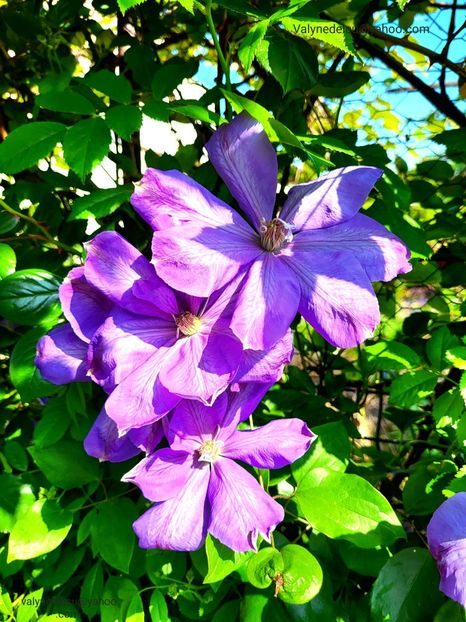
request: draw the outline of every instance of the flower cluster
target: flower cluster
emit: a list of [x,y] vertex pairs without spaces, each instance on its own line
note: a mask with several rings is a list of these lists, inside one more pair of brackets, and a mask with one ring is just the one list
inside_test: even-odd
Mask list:
[[293,352],[290,325],[298,312],[333,345],[344,347],[357,345],[370,335],[379,321],[379,311],[371,280],[389,280],[410,269],[406,245],[378,223],[358,212],[382,171],[372,167],[349,167],[332,171],[314,181],[293,187],[278,214],[274,210],[277,169],[277,157],[261,126],[245,113],[216,131],[207,146],[210,159],[238,204],[242,215],[181,172],[148,169],[132,197],[133,208],[154,228],[151,262],[115,232],[101,232],[88,244],[85,265],[72,270],[58,292],[68,324],[60,325],[39,341],[36,362],[43,377],[56,384],[93,380],[108,394],[105,405],[84,442],[87,453],[102,460],[123,461],[145,451],[146,457],[123,478],[135,484],[154,505],[133,524],[142,546],[195,551],[209,533],[237,552],[255,549],[259,533],[266,539],[283,517],[283,507],[266,493],[253,476],[234,461],[263,469],[281,468],[303,455],[315,437],[299,419],[277,420],[255,430],[237,429],[251,414],[266,392],[280,377]]

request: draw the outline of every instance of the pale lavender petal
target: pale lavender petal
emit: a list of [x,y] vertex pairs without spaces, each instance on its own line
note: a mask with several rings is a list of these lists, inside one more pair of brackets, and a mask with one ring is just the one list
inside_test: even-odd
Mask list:
[[220,126],[206,145],[210,160],[245,214],[250,218],[258,230],[262,219],[271,220],[276,196],[278,165],[275,151],[263,129],[262,125],[248,114],[243,112],[228,124]]
[[197,224],[185,224],[154,233],[152,245],[153,262],[158,275],[169,285],[175,289],[196,296],[205,297],[228,283],[263,252],[259,245],[258,236],[251,230],[245,232],[234,224],[216,228],[210,228]]
[[134,445],[127,435],[119,437],[117,427],[113,420],[108,417],[104,409],[103,409],[95,421],[89,432],[84,440],[84,448],[87,454],[102,461],[119,462],[127,460],[137,455],[141,450]]
[[167,435],[169,444],[174,450],[196,452],[204,441],[219,437],[219,431],[222,439],[227,437],[236,429],[237,421],[233,421],[228,409],[228,395],[224,393],[217,398],[213,405],[209,407],[195,400],[183,400],[175,409],[171,417]]
[[65,278],[59,289],[59,296],[64,315],[72,327],[75,334],[84,341],[89,342],[92,337],[108,316],[114,304],[103,294],[97,289],[89,284],[84,277],[84,267],[79,267],[71,270]]
[[167,348],[176,342],[176,326],[173,319],[165,320],[152,317],[147,318],[115,308],[112,314],[95,334],[89,346],[89,356],[91,363],[91,374],[94,381],[102,385],[108,390],[119,384],[130,374],[138,368],[157,352],[161,348]]
[[413,268],[409,262],[410,252],[404,243],[382,225],[374,220],[362,214],[358,214],[352,218],[340,224],[322,229],[303,231],[294,237],[293,248],[302,251],[308,251],[318,253],[324,258],[327,253],[333,253],[342,250],[349,252],[358,259],[371,281],[390,281],[398,275],[408,272]]
[[281,339],[268,350],[244,350],[240,365],[234,379],[234,383],[245,383],[254,382],[272,384],[278,381],[282,377],[284,366],[290,363],[294,354],[293,338],[291,330],[288,330],[284,337]]
[[38,341],[35,363],[43,379],[55,384],[59,385],[77,381],[88,381],[88,366],[86,361],[88,345],[77,337],[68,323],[58,326]]
[[161,441],[164,435],[164,429],[161,421],[158,421],[153,424],[139,428],[133,428],[126,433],[128,437],[135,447],[149,454],[153,453]]
[[87,255],[84,267],[84,274],[88,283],[96,288],[116,304],[131,311],[148,315],[153,315],[152,305],[134,296],[131,291],[133,286],[138,280],[143,279],[150,281],[157,278],[152,265],[143,255],[116,232],[107,231],[97,235],[94,239],[86,244]]
[[274,420],[262,427],[252,430],[234,432],[226,442],[222,450],[223,456],[243,461],[252,466],[264,469],[278,469],[292,463],[304,454],[316,437],[301,419],[290,418],[292,419]]
[[145,458],[132,469],[122,477],[122,481],[131,482],[138,486],[146,499],[155,502],[160,502],[177,496],[185,487],[193,468],[193,458],[187,453],[166,448],[158,451],[154,454]]
[[184,488],[174,497],[154,506],[133,523],[134,530],[139,538],[139,546],[143,548],[153,548],[184,551],[197,550],[204,542],[207,529],[207,515],[206,498],[209,479],[209,468],[192,468]]
[[182,398],[200,400],[206,404],[212,404],[216,397],[225,390],[236,372],[242,355],[242,346],[238,339],[232,334],[213,332],[206,334],[201,332],[189,337],[181,337],[167,352],[160,368],[159,381],[170,392]]
[[466,608],[466,567],[465,563],[466,555],[466,492],[459,492],[442,503],[434,513],[427,527],[427,538],[430,551],[437,562],[441,577],[440,589],[451,598]]
[[105,405],[107,413],[117,424],[120,433],[124,433],[133,428],[137,428],[152,424],[164,416],[178,404],[181,398],[170,393],[159,383],[157,378],[164,353],[161,349],[121,382],[110,394]]
[[211,512],[208,528],[209,533],[233,550],[240,552],[252,550],[257,550],[256,542],[259,534],[269,541],[271,533],[284,518],[284,509],[266,493],[252,475],[231,460],[224,458],[213,463],[208,492],[208,499],[210,504]]
[[245,349],[262,350],[270,348],[285,335],[298,310],[300,291],[299,280],[295,274],[281,258],[270,253],[265,253],[252,264],[246,275],[238,297],[238,301],[232,319],[231,328],[241,341]]
[[343,348],[356,346],[372,335],[380,320],[378,302],[366,273],[356,258],[344,251],[339,253],[327,253],[324,260],[319,253],[295,251],[292,256],[285,259],[301,281],[301,297],[299,310],[308,322],[331,344]]
[[373,186],[382,174],[382,170],[373,167],[361,166],[351,166],[346,168],[335,169],[313,181],[297,185],[290,190],[286,201],[280,214],[280,218],[289,223],[293,223],[295,232],[305,229],[320,229],[341,223],[351,218],[359,211]]
[[170,226],[182,224],[188,222],[195,222],[217,227],[233,224],[246,230],[249,228],[240,215],[198,183],[181,172],[174,170],[166,171],[148,168],[141,181],[136,185],[135,190],[131,198],[131,202],[136,211],[147,221],[154,230],[164,229]]

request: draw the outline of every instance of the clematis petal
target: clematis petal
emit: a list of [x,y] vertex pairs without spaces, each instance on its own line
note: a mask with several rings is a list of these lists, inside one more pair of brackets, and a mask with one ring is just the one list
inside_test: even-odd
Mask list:
[[211,510],[208,531],[225,545],[238,552],[257,550],[256,544],[258,533],[268,540],[272,532],[284,517],[284,509],[266,493],[252,475],[231,460],[224,458],[213,463],[208,492],[208,498]]
[[275,420],[257,429],[248,431],[235,431],[228,439],[222,451],[223,456],[243,461],[252,466],[264,469],[278,469],[292,463],[304,454],[316,437],[309,429],[305,423],[299,419],[294,418],[282,420]]
[[131,482],[138,486],[146,499],[155,502],[160,502],[175,497],[183,490],[191,474],[193,467],[193,462],[192,457],[187,453],[166,448],[158,451],[154,454],[145,458],[132,469],[122,477],[122,481]]
[[284,337],[279,340],[270,349],[264,350],[244,350],[239,368],[234,379],[234,383],[246,383],[253,382],[273,384],[281,378],[283,372],[284,366],[290,363],[294,353],[293,338],[291,330],[288,330]]
[[244,283],[241,288],[231,324],[231,328],[241,341],[245,349],[262,350],[270,348],[285,335],[298,310],[300,291],[299,283],[295,274],[281,258],[265,252],[261,257],[252,264],[244,279]]
[[189,337],[181,338],[168,350],[160,368],[159,381],[169,392],[187,399],[197,399],[207,404],[211,404],[219,394],[225,390],[236,372],[242,355],[242,345],[232,333],[213,331],[209,334],[199,333]]
[[212,439],[215,435],[216,439],[220,430],[222,438],[228,435],[231,423],[234,431],[238,422],[231,422],[231,417],[228,412],[228,399],[227,394],[223,393],[216,400],[212,406],[207,406],[195,400],[182,400],[171,415],[167,436],[170,447],[177,451],[187,451],[194,453],[199,447],[203,441]]
[[91,374],[94,381],[110,390],[118,384],[155,354],[159,348],[171,346],[176,340],[176,328],[173,318],[169,321],[152,317],[145,318],[115,307],[111,316],[107,319],[94,336],[89,347],[89,357],[91,364]]
[[373,186],[382,174],[382,170],[373,167],[361,166],[352,166],[343,168],[335,169],[313,181],[297,185],[290,190],[286,201],[280,214],[280,218],[289,223],[293,223],[295,231],[319,229],[342,223],[351,218],[359,211]]
[[324,262],[318,253],[303,252],[294,250],[293,256],[285,259],[300,278],[301,284],[301,297],[299,310],[308,322],[331,344],[343,348],[356,346],[370,336],[380,321],[378,302],[366,273],[356,258],[346,252],[326,254]]
[[92,337],[108,316],[113,305],[111,301],[97,289],[89,284],[84,277],[84,267],[78,267],[70,271],[59,289],[59,295],[62,308],[65,316],[77,336],[85,342],[89,342]]
[[120,434],[124,433],[133,428],[138,428],[154,423],[164,416],[178,404],[181,398],[170,393],[159,383],[157,378],[165,350],[161,349],[124,379],[110,394],[105,405],[107,413],[117,424]]
[[197,550],[204,542],[207,530],[207,515],[206,498],[209,479],[209,468],[192,468],[188,479],[183,489],[174,497],[152,507],[133,523],[134,530],[139,538],[139,546],[143,548],[154,548],[184,551]]
[[229,404],[228,409],[237,422],[244,421],[252,414],[268,391],[275,382],[269,383],[249,382],[243,383],[235,383],[231,385],[228,392]]
[[466,607],[466,567],[464,561],[466,557],[466,492],[459,492],[442,503],[434,513],[427,527],[427,538],[430,551],[437,562],[441,577],[440,588],[446,595]]
[[175,289],[196,296],[206,297],[227,284],[262,252],[258,242],[258,237],[251,229],[245,232],[234,225],[227,225],[216,228],[204,227],[198,224],[185,224],[154,233],[152,246],[153,262],[158,275],[169,285]]
[[136,185],[135,190],[131,198],[131,203],[140,216],[145,219],[155,231],[188,222],[197,222],[205,225],[219,227],[230,224],[235,224],[243,229],[246,225],[240,215],[198,183],[184,174],[176,170],[166,171],[148,168],[139,184]]
[[133,444],[128,436],[119,437],[117,427],[113,420],[109,418],[103,408],[84,440],[84,448],[87,454],[102,461],[121,462],[129,459],[137,455],[141,450]]
[[276,196],[278,166],[276,153],[260,123],[244,112],[234,119],[231,123],[220,126],[206,145],[210,160],[240,206],[258,230],[262,219],[271,220]]
[[40,339],[37,345],[35,364],[38,368],[43,379],[55,384],[59,385],[77,381],[88,381],[88,366],[86,361],[88,345],[77,337],[68,323],[58,326]]
[[292,248],[319,253],[324,257],[326,253],[337,252],[342,249],[352,254],[362,265],[371,281],[388,281],[403,273],[409,272],[412,268],[408,261],[410,256],[410,251],[401,240],[376,221],[362,214],[358,214],[352,218],[340,224],[322,229],[301,231],[295,238]]
[[96,288],[113,302],[131,311],[148,315],[153,315],[152,307],[149,303],[134,296],[131,290],[135,282],[142,278],[149,281],[156,278],[153,267],[143,255],[116,232],[107,231],[99,234],[86,245],[87,255],[84,267],[84,274],[88,283]]
[[162,423],[158,421],[150,425],[131,429],[126,434],[135,447],[147,454],[153,453],[161,441],[164,435],[164,429]]

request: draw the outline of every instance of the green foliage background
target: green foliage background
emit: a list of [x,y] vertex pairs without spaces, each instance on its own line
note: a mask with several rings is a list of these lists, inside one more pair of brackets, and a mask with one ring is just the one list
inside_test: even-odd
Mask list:
[[[422,16],[438,17],[439,5],[398,0],[398,4],[360,0],[339,4],[333,0],[278,2],[227,0],[214,4],[191,1],[77,0],[0,2],[0,134],[0,170],[3,193],[0,202],[0,585],[0,615],[19,622],[39,620],[168,621],[203,620],[256,622],[339,621],[452,622],[465,619],[463,610],[438,592],[438,572],[426,548],[425,526],[443,499],[466,488],[466,366],[463,226],[465,120],[458,97],[464,88],[464,70],[448,59],[449,46],[459,33],[449,28],[443,57],[435,60],[411,35],[403,50],[420,69],[437,62],[439,86],[416,74],[394,42],[378,31],[302,34],[309,26],[387,23],[407,28]],[[130,524],[148,506],[137,490],[118,481],[131,465],[100,463],[85,455],[81,443],[104,401],[103,393],[89,383],[58,388],[41,380],[33,365],[36,341],[62,318],[56,290],[69,269],[82,261],[84,243],[96,230],[117,230],[142,251],[149,253],[150,230],[133,212],[128,201],[143,166],[182,170],[228,201],[232,200],[203,153],[203,146],[217,125],[243,108],[260,120],[279,152],[280,199],[290,184],[309,180],[332,166],[363,164],[383,166],[385,173],[364,209],[407,242],[413,253],[413,271],[401,280],[376,286],[384,318],[373,339],[358,348],[342,351],[330,347],[303,320],[295,322],[297,356],[281,382],[268,393],[253,418],[257,425],[282,416],[300,416],[320,435],[310,452],[289,469],[260,473],[263,485],[285,505],[286,519],[275,535],[275,549],[264,543],[258,554],[235,554],[212,539],[196,554],[139,550]],[[413,128],[383,97],[383,90],[407,88],[431,104],[425,119]],[[168,121],[180,137],[170,155],[147,147],[153,139],[163,143]],[[277,572],[284,576],[284,588],[277,590]]]

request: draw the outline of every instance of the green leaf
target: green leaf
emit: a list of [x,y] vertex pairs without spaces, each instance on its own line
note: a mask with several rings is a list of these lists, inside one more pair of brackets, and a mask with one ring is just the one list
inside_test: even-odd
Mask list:
[[38,340],[44,335],[44,330],[40,328],[36,328],[24,334],[18,341],[13,350],[10,360],[10,367],[9,372],[12,383],[20,395],[23,402],[31,402],[34,398],[44,397],[56,393],[57,387],[41,379],[39,371],[34,363],[36,355],[36,348]]
[[80,604],[83,611],[91,618],[99,613],[99,601],[102,597],[104,585],[104,577],[101,564],[97,563],[86,572],[85,578],[80,593]]
[[280,552],[276,548],[268,547],[261,550],[250,559],[247,568],[247,577],[249,582],[256,588],[263,589],[269,586],[284,569],[284,561]]
[[135,593],[131,599],[127,610],[125,618],[125,622],[145,622],[145,614],[143,605],[142,600],[139,593]]
[[35,446],[42,448],[54,444],[63,437],[69,425],[70,421],[67,414],[66,403],[63,397],[58,397],[50,399],[42,410],[41,417],[34,429],[33,438]]
[[193,14],[194,12],[194,0],[178,0],[179,4],[188,11]]
[[50,153],[57,143],[61,141],[66,130],[66,126],[60,123],[50,122],[33,122],[20,126],[12,131],[0,145],[0,172],[8,174],[15,174],[33,166],[41,159],[45,157]]
[[[323,574],[322,569],[316,558],[307,550],[303,547],[295,544],[291,544],[284,547],[281,551],[281,555],[283,559],[283,568],[282,573],[283,581],[283,585],[278,593],[279,598],[287,603],[297,605],[303,604],[314,598],[319,592],[322,586],[323,578]],[[277,587],[280,585],[276,583]]]
[[91,215],[96,218],[102,218],[111,214],[123,204],[128,201],[132,193],[133,189],[127,186],[119,186],[115,188],[94,191],[88,195],[80,197],[73,202],[72,210],[68,220],[88,219]]
[[58,299],[58,289],[60,282],[52,273],[39,269],[28,269],[19,271],[0,280],[0,315],[17,324],[24,325],[33,325],[45,321],[52,320],[60,315],[61,309]]
[[435,587],[440,583],[435,563],[426,549],[409,548],[398,553],[385,564],[375,582],[371,593],[371,608],[374,622],[383,622],[387,620],[391,622],[424,622],[432,618],[432,612],[436,610],[443,598]]
[[416,367],[420,364],[421,360],[418,354],[409,347],[404,344],[394,341],[381,341],[365,348],[369,363],[374,370],[390,370],[399,371]]
[[372,548],[382,545],[389,545],[399,538],[404,538],[404,531],[394,511],[385,497],[368,482],[359,476],[317,468],[307,474],[299,484],[295,497],[304,517],[314,528],[331,538],[344,538],[363,548]]
[[399,376],[394,380],[390,388],[390,402],[399,406],[407,408],[418,404],[432,394],[437,382],[437,377],[432,371],[422,370],[421,371],[409,372]]
[[278,80],[285,94],[294,89],[308,90],[317,82],[318,68],[317,58],[312,48],[305,42],[285,34],[270,32],[258,45],[256,51],[257,58],[264,68]]
[[19,221],[19,218],[8,213],[1,211],[2,209],[0,205],[0,236],[14,229]]
[[370,77],[369,73],[365,71],[350,71],[346,72],[329,73],[319,75],[317,84],[310,89],[311,93],[315,95],[332,98],[341,98],[356,91],[369,81]]
[[214,583],[223,579],[245,563],[252,553],[238,553],[230,549],[208,534],[206,540],[205,547],[207,556],[208,568],[206,576],[203,583],[207,584]]
[[247,73],[250,69],[257,51],[258,46],[260,45],[267,31],[269,24],[269,20],[262,20],[253,25],[248,31],[248,33],[242,41],[238,51],[238,56]]
[[72,513],[61,508],[55,500],[40,499],[29,505],[24,506],[16,517],[15,522],[9,538],[8,561],[31,559],[52,551],[60,545],[67,535],[71,527],[73,519]]
[[11,440],[7,440],[4,449],[4,453],[5,457],[10,465],[15,469],[21,471],[27,470],[28,466],[28,457],[26,452],[22,445],[14,440],[9,439]]
[[57,443],[43,448],[34,446],[28,449],[34,461],[48,479],[52,485],[67,489],[78,487],[88,483],[99,479],[99,473],[98,462],[87,455],[84,451],[80,443],[67,440],[62,440]]
[[466,371],[462,373],[459,384],[459,390],[465,404],[466,406]]
[[443,501],[443,490],[453,479],[457,471],[456,465],[447,459],[442,461],[424,462],[419,462],[413,465],[408,478],[404,486],[402,496],[405,509],[408,514],[413,515],[427,515],[432,513]]
[[149,611],[151,618],[152,622],[169,622],[168,609],[167,604],[163,595],[160,590],[154,589],[152,592],[149,604]]
[[[218,126],[225,122],[226,120],[216,113],[202,106],[193,104],[181,105],[176,104],[170,106],[170,110],[176,113],[181,114],[192,119],[201,121],[204,123],[210,124]],[[144,111],[147,115],[146,109],[146,105]]]
[[120,9],[123,14],[129,9],[140,4],[141,4],[146,0],[118,0],[118,5]]
[[466,369],[466,346],[457,346],[448,349],[445,354],[446,359],[450,364],[459,369]]
[[16,255],[14,251],[10,246],[6,244],[0,243],[0,279],[1,279],[14,273],[16,266]]
[[63,142],[64,154],[66,161],[72,170],[77,173],[82,180],[97,166],[108,153],[111,137],[110,131],[103,119],[99,117],[80,121],[69,129],[66,134]]
[[117,106],[109,109],[105,115],[105,119],[109,127],[125,140],[130,141],[132,134],[140,129],[142,122],[142,109],[138,106]]
[[306,39],[314,38],[325,42],[345,52],[355,55],[357,55],[349,29],[344,26],[331,21],[324,20],[316,18],[307,18],[285,17],[281,22],[286,29],[294,35],[302,37]]
[[[13,616],[13,609],[11,600],[8,591],[0,584],[0,612],[7,616]],[[7,617],[3,619],[8,619]]]
[[458,603],[450,600],[443,604],[438,611],[435,617],[433,622],[466,622],[466,615],[465,608]]
[[426,347],[426,351],[430,361],[435,370],[440,371],[449,365],[445,357],[446,352],[452,348],[458,346],[459,342],[456,336],[452,335],[447,327],[443,326],[433,332],[431,337],[427,343]]
[[410,0],[397,0],[397,3],[401,10],[404,10],[405,6],[409,3]]
[[173,58],[163,64],[156,71],[151,83],[151,87],[154,97],[159,100],[172,94],[176,87],[181,84],[184,79],[191,77],[197,72],[198,67],[198,63],[194,58],[187,61],[177,58]]
[[330,470],[340,471],[343,472],[348,464],[351,449],[351,445],[345,425],[341,422],[333,422],[313,427],[313,431],[318,437],[312,444],[308,451],[291,465],[292,474],[298,484],[311,470],[321,467]]
[[132,88],[130,82],[122,75],[117,75],[106,69],[103,70],[89,73],[83,78],[83,82],[95,90],[106,95],[111,99],[119,103],[124,104],[130,103],[132,95]]
[[132,525],[138,514],[134,505],[129,499],[119,498],[98,505],[95,523],[92,529],[92,539],[96,549],[105,561],[114,568],[128,574],[131,559],[135,544],[135,535],[132,529]]
[[29,622],[35,619],[36,614],[42,600],[43,594],[43,588],[30,592],[29,591],[27,595],[22,601],[16,612],[16,622]]
[[[21,492],[21,482],[20,478],[3,472],[0,476],[0,532],[8,532],[12,529],[14,522],[14,517],[17,505],[19,504]],[[26,493],[29,494],[30,488],[26,486]]]
[[435,400],[432,413],[435,420],[437,428],[442,428],[455,423],[459,420],[464,410],[464,404],[459,388],[448,391]]
[[37,105],[48,110],[67,113],[78,114],[91,115],[95,113],[95,108],[89,100],[75,91],[69,88],[64,90],[48,92],[37,96],[35,101]]

